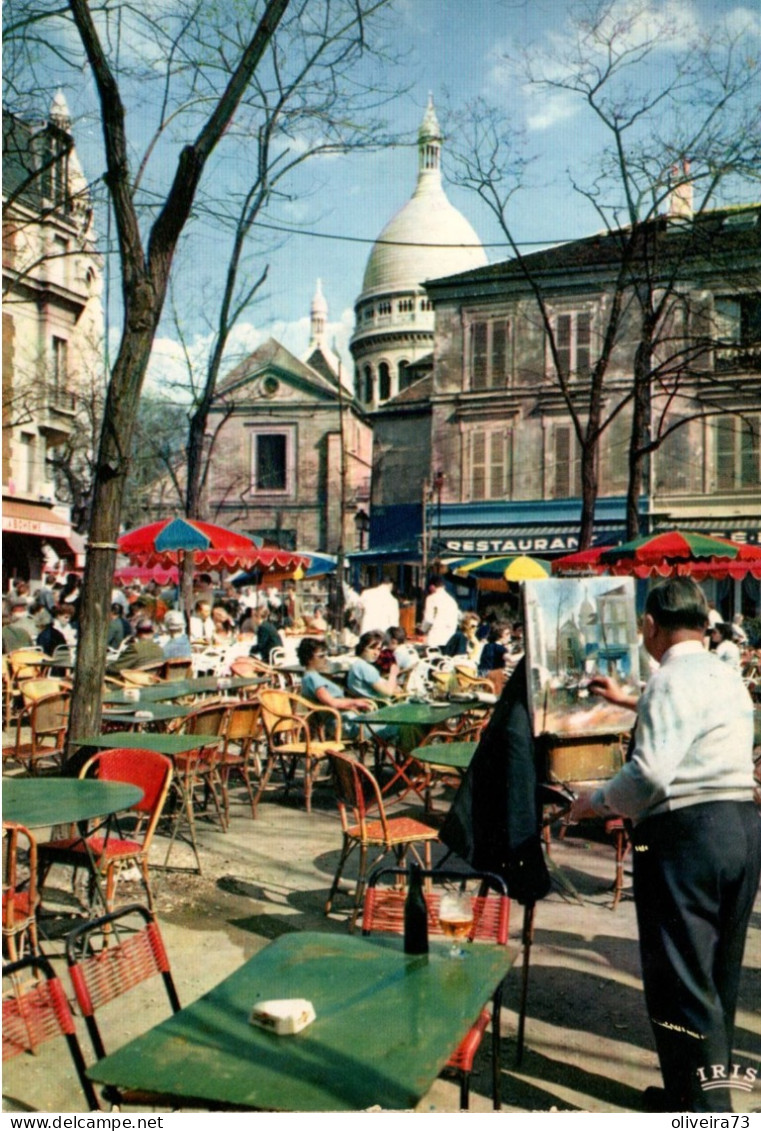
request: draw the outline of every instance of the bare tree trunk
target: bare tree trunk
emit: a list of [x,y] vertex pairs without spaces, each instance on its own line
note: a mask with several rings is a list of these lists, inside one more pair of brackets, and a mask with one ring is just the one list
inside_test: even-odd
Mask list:
[[287,7],[290,0],[270,0],[225,89],[194,142],[182,148],[172,185],[151,229],[146,258],[135,206],[130,176],[124,110],[117,80],[112,72],[86,0],[68,0],[98,91],[108,171],[106,177],[117,226],[125,311],[124,328],[119,352],[109,383],[94,482],[90,536],[81,603],[81,614],[67,757],[72,756],[73,740],[98,731],[101,712],[101,694],[106,662],[106,631],[128,459],[142,386],[163,304],[177,241],[188,218],[206,162],[230,122]]
[[651,374],[651,363],[652,347],[649,330],[643,326],[642,337],[638,344],[635,356],[632,423],[629,450],[629,478],[626,503],[626,523],[627,539],[633,539],[640,535],[639,501],[642,491],[644,475],[644,460],[649,449]]

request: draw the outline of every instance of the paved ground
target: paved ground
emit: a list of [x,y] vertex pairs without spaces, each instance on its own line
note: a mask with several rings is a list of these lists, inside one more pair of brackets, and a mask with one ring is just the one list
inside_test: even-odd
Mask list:
[[[568,899],[557,885],[538,908],[536,940],[532,956],[525,1057],[519,1069],[514,1064],[519,978],[510,979],[503,1016],[503,1110],[510,1112],[584,1111],[593,1112],[637,1112],[641,1089],[660,1080],[641,991],[633,903],[625,898],[614,913],[611,909],[612,847],[597,840],[592,826],[553,843],[551,856],[582,897],[580,902]],[[338,818],[326,789],[319,788],[313,814],[306,816],[295,797],[285,802],[278,793],[262,802],[256,823],[238,795],[227,835],[203,820],[199,822],[204,875],[156,871],[154,880],[159,916],[182,1001],[193,1000],[273,938],[300,929],[346,932],[349,882],[329,919],[322,910],[341,844]],[[24,1057],[4,1065],[3,1095],[22,1098],[42,1111],[81,1111],[81,1098],[66,1056],[49,1044],[35,1057]],[[741,989],[736,1045],[737,1060],[758,1066],[761,1042],[761,899],[752,920]],[[127,1009],[125,999],[105,1022],[115,1045],[164,1015],[166,1006],[160,990]],[[479,1053],[472,1089],[471,1111],[490,1111],[490,1039],[488,1035]],[[420,1112],[456,1112],[459,1090],[455,1081],[439,1079],[417,1107]],[[735,1110],[743,1112],[761,1109],[761,1082],[753,1094],[735,1093]],[[63,877],[52,873],[47,897],[64,908],[67,897]],[[175,866],[192,864],[190,852],[180,845],[170,862]],[[523,910],[515,904],[510,933],[519,934]],[[139,896],[140,885],[123,885],[123,896]],[[166,842],[157,838],[155,858],[162,861]],[[54,953],[61,947],[54,937],[46,948]]]

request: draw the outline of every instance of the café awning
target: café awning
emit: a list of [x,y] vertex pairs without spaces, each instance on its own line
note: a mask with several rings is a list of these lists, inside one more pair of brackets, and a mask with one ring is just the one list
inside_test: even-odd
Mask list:
[[2,511],[2,530],[4,534],[25,536],[37,538],[46,542],[62,557],[75,557],[76,549],[71,543],[72,528],[70,523],[52,510],[48,505],[3,498]]

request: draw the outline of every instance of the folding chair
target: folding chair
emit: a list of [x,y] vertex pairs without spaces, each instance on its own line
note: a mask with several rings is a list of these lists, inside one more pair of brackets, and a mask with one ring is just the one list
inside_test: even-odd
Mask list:
[[[98,1061],[108,1053],[96,1018],[96,1012],[142,983],[161,977],[172,1012],[179,1011],[180,1005],[167,953],[156,920],[148,909],[138,904],[132,904],[77,927],[68,934],[66,941],[66,954],[72,986]],[[105,1099],[112,1104],[149,1102],[140,1094],[108,1087],[102,1092]]]
[[[36,1048],[47,1041],[61,1036],[65,1037],[89,1110],[96,1111],[100,1109],[93,1085],[87,1077],[84,1058],[76,1035],[74,1022],[64,990],[48,959],[38,955],[28,957],[3,967],[3,1062],[25,1052],[34,1052]],[[39,971],[42,976],[29,984],[23,976],[28,971]]]
[[38,951],[37,914],[40,901],[37,886],[37,846],[34,838],[27,828],[14,822],[4,821],[3,826],[3,864],[2,919],[3,953],[12,961],[18,961],[27,942],[32,955]]
[[[379,785],[373,774],[357,760],[340,753],[331,753],[330,757],[335,793],[341,819],[343,838],[341,853],[334,878],[325,907],[325,914],[329,914],[347,858],[355,848],[359,847],[359,867],[350,930],[354,930],[362,902],[368,869],[368,850],[375,848],[380,850],[373,863],[377,862],[392,850],[399,864],[403,863],[408,849],[425,868],[430,868],[430,843],[438,838],[437,830],[414,818],[405,816],[387,817]],[[416,846],[422,843],[423,851],[422,860]]]
[[118,748],[99,752],[86,762],[79,774],[80,778],[95,776],[100,780],[129,783],[142,787],[143,797],[126,811],[137,819],[131,835],[122,835],[120,830],[84,836],[71,834],[39,845],[38,849],[41,883],[54,863],[76,869],[81,867],[92,869],[93,880],[105,873],[106,881],[105,901],[107,912],[113,909],[118,874],[126,866],[134,864],[139,868],[149,907],[153,908],[153,897],[150,885],[148,860],[151,843],[166,800],[172,774],[172,764],[169,758],[149,750]]
[[[444,890],[456,887],[470,896],[473,910],[473,923],[467,938],[469,944],[482,939],[505,946],[508,940],[510,901],[504,880],[490,873],[427,869],[421,872],[427,886],[423,896],[427,905],[429,935],[443,935],[439,920],[439,908]],[[485,1006],[447,1063],[446,1069],[456,1071],[460,1079],[460,1108],[467,1109],[469,1105],[470,1078],[475,1057],[488,1025],[492,1023],[492,1074],[494,1110],[500,1110],[500,1018],[503,987],[501,983],[493,997],[491,1010]],[[377,869],[369,878],[363,911],[362,930],[363,935],[379,932],[403,934],[406,887],[399,885],[406,875],[404,868]],[[379,886],[379,879],[394,877],[394,886]],[[440,890],[432,890],[432,885],[438,885]]]

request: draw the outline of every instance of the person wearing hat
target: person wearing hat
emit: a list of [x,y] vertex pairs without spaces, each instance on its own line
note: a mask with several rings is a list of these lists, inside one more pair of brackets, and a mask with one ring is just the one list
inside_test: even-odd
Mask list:
[[185,617],[180,611],[170,610],[165,614],[163,622],[165,634],[160,640],[164,657],[168,659],[189,659],[192,655],[192,650],[190,640],[185,630]]
[[9,602],[10,616],[9,622],[3,625],[2,632],[2,649],[5,654],[26,647],[32,647],[37,633],[36,626],[28,614],[28,605],[26,597],[11,597]]
[[135,637],[128,642],[120,656],[107,667],[108,674],[117,674],[121,671],[141,668],[155,664],[164,660],[164,653],[160,645],[154,640],[154,624],[150,619],[145,617],[138,620],[135,629]]

